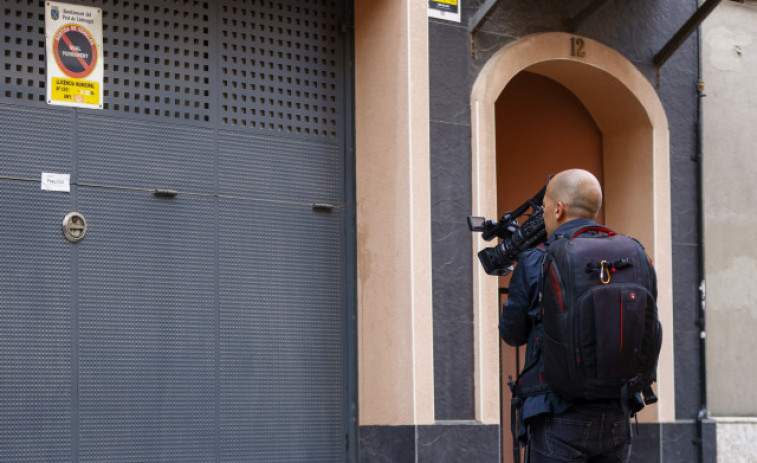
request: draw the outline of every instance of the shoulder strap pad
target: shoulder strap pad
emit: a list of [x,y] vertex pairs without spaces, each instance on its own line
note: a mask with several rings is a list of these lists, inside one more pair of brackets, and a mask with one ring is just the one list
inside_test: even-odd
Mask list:
[[600,226],[590,226],[581,229],[576,232],[572,237],[573,239],[584,233],[591,231],[596,231],[601,233],[605,233],[609,236],[613,236],[618,234],[616,232],[606,227]]

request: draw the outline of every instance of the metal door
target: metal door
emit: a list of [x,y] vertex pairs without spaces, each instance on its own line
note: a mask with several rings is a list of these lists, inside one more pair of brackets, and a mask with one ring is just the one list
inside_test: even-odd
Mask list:
[[[351,321],[354,317],[351,186],[351,95],[349,12],[340,0],[244,1],[145,0],[84,2],[102,7],[105,69],[105,108],[99,111],[48,106],[45,101],[44,3],[2,0],[0,123],[0,351],[0,461],[330,462],[351,460],[345,441],[353,434],[354,382]],[[62,237],[61,220],[73,210],[86,217],[86,237],[75,244]],[[40,190],[41,172],[70,173],[70,193]]]

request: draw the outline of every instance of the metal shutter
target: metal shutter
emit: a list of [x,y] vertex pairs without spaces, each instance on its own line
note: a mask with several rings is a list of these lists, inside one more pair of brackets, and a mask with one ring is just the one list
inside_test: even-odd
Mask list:
[[[249,1],[86,1],[103,9],[105,103],[103,111],[63,109],[45,104],[44,6],[41,2],[2,0],[0,129],[0,252],[5,258],[0,270],[0,461],[162,462],[215,461],[346,462],[350,379],[348,356],[348,253],[345,166],[351,114],[345,112],[350,75],[344,58],[343,3],[336,0]],[[86,238],[75,245],[64,240],[59,227],[64,215],[73,209],[83,213],[89,226]],[[71,173],[71,194],[40,191],[40,172]],[[154,196],[154,189],[173,190],[175,197]]]

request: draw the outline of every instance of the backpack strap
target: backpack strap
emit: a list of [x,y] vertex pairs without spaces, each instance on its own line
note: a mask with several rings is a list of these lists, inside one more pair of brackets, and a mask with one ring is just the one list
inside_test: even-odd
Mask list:
[[580,229],[572,236],[572,240],[573,239],[584,233],[591,231],[602,232],[600,233],[605,233],[609,236],[613,236],[618,234],[616,232],[606,227],[600,226],[590,226]]
[[[511,401],[511,431],[512,437],[513,459],[513,463],[520,463],[520,448],[518,436],[519,424],[518,415],[522,414],[522,401],[518,395],[517,387],[516,383],[510,375],[508,385],[511,391],[512,396]],[[523,423],[521,419],[519,423]]]

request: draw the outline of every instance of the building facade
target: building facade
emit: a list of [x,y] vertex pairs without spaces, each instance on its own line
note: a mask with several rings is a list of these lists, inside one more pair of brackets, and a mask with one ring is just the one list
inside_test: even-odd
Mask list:
[[[656,391],[661,401],[640,413],[631,462],[753,461],[755,428],[749,352],[754,315],[748,300],[753,254],[744,199],[752,192],[753,111],[757,9],[750,2],[681,0],[620,2],[539,0],[383,1],[165,0],[48,2],[3,0],[0,48],[0,246],[5,259],[0,271],[0,461],[511,462],[507,376],[516,374],[523,352],[501,344],[496,324],[508,281],[483,274],[474,254],[490,244],[467,230],[467,215],[497,218],[535,195],[552,172],[579,166],[596,173],[605,191],[602,222],[641,240],[656,264],[664,339]],[[66,32],[48,26],[53,13],[96,7],[102,16],[102,109],[51,105],[47,79],[50,53],[77,52],[78,42],[48,49],[47,36]],[[83,239],[66,239],[60,228],[71,212],[87,225]],[[713,8],[661,59],[661,51],[706,6]],[[47,188],[50,179],[67,179],[67,188]],[[84,234],[79,222],[65,222],[73,234]],[[442,3],[447,12],[429,16]]]
[[[747,177],[749,107],[748,88],[753,20],[750,5],[736,2],[516,2],[461,2],[460,17],[424,18],[428,5],[356,3],[356,87],[358,223],[359,367],[361,461],[510,461],[507,376],[517,372],[519,352],[499,345],[496,329],[501,290],[508,285],[482,273],[474,254],[488,244],[469,233],[464,218],[470,214],[496,218],[527,200],[544,184],[547,175],[571,166],[591,169],[602,181],[606,199],[602,220],[611,227],[640,238],[654,259],[660,278],[659,308],[665,335],[656,389],[661,402],[641,412],[631,461],[749,461],[748,447],[738,446],[752,437],[749,418],[715,418],[741,408],[745,390],[730,381],[724,371],[743,370],[745,358],[737,355],[713,368],[722,373],[716,379],[706,372],[721,358],[718,348],[702,341],[727,343],[735,351],[731,330],[709,318],[705,331],[703,310],[706,250],[712,238],[725,248],[732,242],[716,232],[705,243],[702,231],[716,223],[707,215],[732,211],[736,201],[719,200],[717,208],[700,207],[709,195],[706,187],[723,190],[730,179],[715,172],[736,168]],[[727,48],[731,62],[710,70],[718,84],[709,83],[705,29],[690,28],[680,41],[671,40],[690,23],[723,24],[710,41]],[[707,147],[712,138],[729,146],[739,143],[738,167],[723,163]],[[724,85],[719,71],[743,83],[717,88],[728,96],[703,100],[702,85]],[[402,243],[404,265],[378,252],[384,239]],[[725,316],[739,307],[724,288],[711,288],[707,299],[716,291]],[[732,109],[741,107],[728,137],[708,128],[707,113],[722,126],[730,124]],[[733,407],[717,413],[710,404],[714,393]],[[428,123],[428,147],[414,135]],[[736,271],[735,262],[718,256],[717,264]],[[748,285],[748,278],[732,278],[730,285]],[[403,185],[390,194],[380,185]],[[431,262],[423,240],[430,235]],[[433,363],[433,384],[428,383],[429,362]],[[400,302],[394,296],[392,287],[407,297]],[[423,222],[428,207],[431,226]],[[732,256],[745,251],[729,248]],[[398,203],[406,214],[396,215]],[[431,276],[421,271],[430,264]]]

